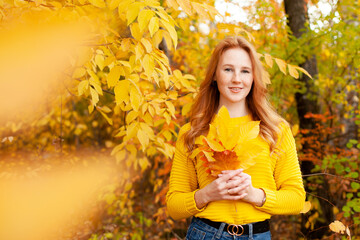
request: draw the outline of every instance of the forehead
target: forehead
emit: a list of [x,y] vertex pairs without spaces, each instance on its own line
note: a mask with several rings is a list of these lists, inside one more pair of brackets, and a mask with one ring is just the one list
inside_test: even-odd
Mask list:
[[233,65],[240,65],[250,67],[252,66],[251,60],[249,55],[247,51],[241,48],[229,48],[231,49],[227,49],[221,54],[218,65],[223,65],[228,64]]

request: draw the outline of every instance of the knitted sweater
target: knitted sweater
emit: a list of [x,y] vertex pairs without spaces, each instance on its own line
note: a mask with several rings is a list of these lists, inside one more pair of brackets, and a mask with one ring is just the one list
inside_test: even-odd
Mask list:
[[[270,156],[270,148],[268,143],[259,135],[256,140],[265,150],[255,157],[256,164],[243,171],[251,176],[252,184],[255,188],[259,188],[263,189],[266,195],[266,201],[262,207],[258,207],[242,200],[236,201],[227,200],[215,201],[209,203],[202,209],[197,209],[194,197],[195,192],[209,184],[216,178],[207,173],[202,160],[196,160],[194,161],[189,158],[183,140],[182,135],[191,128],[189,123],[181,128],[179,134],[177,143],[170,177],[169,188],[167,195],[167,207],[169,215],[175,220],[194,216],[208,219],[219,222],[226,222],[230,224],[245,224],[269,219],[271,215],[282,214],[297,214],[302,210],[305,199],[305,193],[298,160],[295,143],[291,130],[286,124],[280,124],[281,132],[279,135],[279,151]],[[240,135],[248,131],[242,124],[252,120],[250,116],[232,118],[228,125],[229,131],[240,131]]]

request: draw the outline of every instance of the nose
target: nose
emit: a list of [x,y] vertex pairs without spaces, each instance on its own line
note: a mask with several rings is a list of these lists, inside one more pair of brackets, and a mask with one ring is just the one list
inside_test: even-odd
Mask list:
[[232,78],[232,82],[237,83],[241,83],[242,82],[241,75],[240,73],[236,72],[235,72]]

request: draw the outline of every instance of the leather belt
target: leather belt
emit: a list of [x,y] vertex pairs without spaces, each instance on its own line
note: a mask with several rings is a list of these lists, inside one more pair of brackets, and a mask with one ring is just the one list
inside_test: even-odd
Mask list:
[[[223,231],[227,232],[231,235],[240,236],[244,234],[245,235],[249,235],[249,225],[245,224],[244,225],[226,224],[223,230]],[[270,226],[269,221],[267,218],[266,220],[259,222],[252,223],[253,227],[253,234],[261,233],[266,232],[270,230]],[[219,229],[221,225],[221,222],[215,222],[208,219],[202,218],[196,218],[198,219],[204,223],[208,225],[217,229]]]

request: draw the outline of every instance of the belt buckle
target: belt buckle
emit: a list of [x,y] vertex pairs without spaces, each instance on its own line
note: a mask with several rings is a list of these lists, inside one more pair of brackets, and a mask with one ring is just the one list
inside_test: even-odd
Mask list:
[[[228,224],[227,231],[228,233],[233,236],[240,236],[244,233],[244,229],[242,225],[240,225],[230,224],[229,226]],[[239,231],[241,228],[241,233],[239,233]]]

